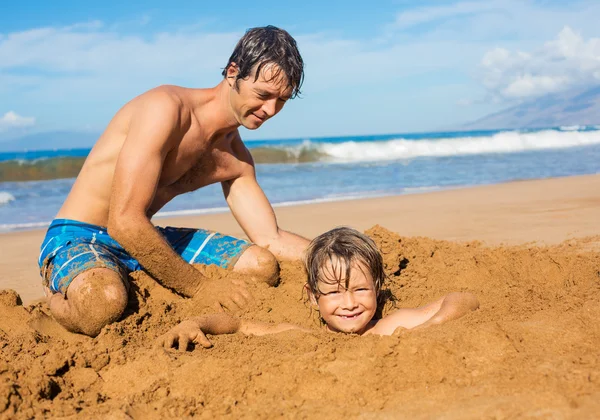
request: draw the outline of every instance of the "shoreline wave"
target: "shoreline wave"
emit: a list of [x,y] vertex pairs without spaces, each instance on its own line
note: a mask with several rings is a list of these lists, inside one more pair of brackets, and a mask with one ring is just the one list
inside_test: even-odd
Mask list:
[[[410,160],[417,158],[430,158],[472,155],[503,154],[587,146],[600,144],[600,130],[590,130],[586,127],[573,126],[539,131],[503,131],[486,135],[480,135],[469,133],[454,133],[457,137],[440,137],[424,134],[422,138],[387,137],[383,139],[355,139],[351,137],[332,139],[320,139],[289,142],[277,142],[272,145],[260,142],[254,145],[248,141],[248,146],[257,164],[293,164],[316,163],[330,164],[343,163],[382,162]],[[71,178],[77,177],[86,157],[79,156],[38,156],[29,160],[20,156],[11,160],[0,161],[0,182],[13,182]]]
[[[271,204],[274,208],[283,207],[345,201],[351,201],[363,199],[378,198],[399,195],[408,195],[451,189],[446,187],[428,186],[429,187],[408,188],[398,191],[383,192],[374,194],[365,193],[351,194],[336,196],[323,197],[305,200],[288,201]],[[215,208],[193,209],[160,211],[153,217],[158,219],[172,217],[193,216],[224,213],[229,211],[229,207],[213,207]],[[21,223],[9,224],[0,224],[0,234],[46,227],[50,225],[51,221],[46,221],[42,222]],[[469,185],[464,185],[453,188],[464,188],[469,187]]]

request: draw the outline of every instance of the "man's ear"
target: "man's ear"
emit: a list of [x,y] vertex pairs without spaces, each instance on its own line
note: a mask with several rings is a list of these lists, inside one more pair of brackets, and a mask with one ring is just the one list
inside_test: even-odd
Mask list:
[[230,86],[234,87],[233,86],[239,73],[239,68],[238,66],[235,62],[231,62],[227,68],[226,77]]
[[304,284],[306,285],[304,287],[307,293],[310,303],[314,306],[318,306],[317,298],[316,297],[313,293],[308,284]]

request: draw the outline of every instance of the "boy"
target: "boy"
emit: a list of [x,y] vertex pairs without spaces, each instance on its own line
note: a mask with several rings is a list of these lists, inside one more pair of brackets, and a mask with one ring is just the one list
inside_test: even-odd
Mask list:
[[[399,328],[410,329],[421,328],[458,318],[479,307],[476,297],[469,293],[451,293],[422,307],[413,309],[402,308],[380,319],[374,318],[381,296],[381,287],[385,278],[382,256],[371,239],[357,231],[346,227],[340,227],[327,232],[312,240],[306,252],[305,265],[309,280],[305,286],[310,302],[318,309],[325,329],[331,332],[351,333],[361,335],[391,335]],[[294,324],[271,324],[241,319],[223,313],[197,317],[184,321],[159,338],[159,343],[167,349],[178,343],[179,350],[187,350],[190,341],[206,348],[213,346],[205,334],[219,335],[240,332],[247,335],[266,335],[293,329],[311,332]]]

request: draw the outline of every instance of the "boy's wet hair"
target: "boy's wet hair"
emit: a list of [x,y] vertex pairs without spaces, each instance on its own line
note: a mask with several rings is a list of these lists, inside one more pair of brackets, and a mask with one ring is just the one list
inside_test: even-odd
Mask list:
[[[353,263],[359,263],[366,269],[373,279],[375,291],[378,298],[385,278],[382,256],[372,239],[354,229],[346,227],[339,227],[322,234],[311,241],[305,255],[305,266],[308,276],[308,286],[313,295],[318,298],[320,294],[318,286],[319,280],[331,284],[342,283],[348,288]],[[333,273],[324,273],[323,268],[327,262],[331,262]]]
[[288,32],[282,29],[270,25],[263,27],[259,27],[248,29],[245,34],[238,42],[221,75],[226,76],[228,68],[234,63],[238,66],[239,72],[235,79],[236,87],[239,80],[249,78],[255,67],[254,82],[258,79],[261,71],[265,66],[273,64],[274,73],[269,81],[280,80],[282,75],[286,77],[288,85],[292,90],[291,99],[299,95],[304,76],[304,64],[295,41]]

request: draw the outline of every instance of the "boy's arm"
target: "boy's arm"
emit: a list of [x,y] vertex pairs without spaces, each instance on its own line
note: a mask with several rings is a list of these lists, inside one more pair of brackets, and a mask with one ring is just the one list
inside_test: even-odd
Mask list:
[[271,324],[254,321],[242,320],[224,313],[222,314],[214,314],[191,318],[180,323],[158,339],[158,345],[168,349],[177,344],[180,351],[186,351],[190,342],[201,345],[205,348],[209,348],[213,346],[206,336],[206,334],[216,335],[225,334],[231,334],[240,332],[246,335],[263,335],[274,334],[285,331],[294,329],[311,332],[296,325],[288,324]]
[[421,328],[436,324],[441,324],[448,321],[460,318],[470,312],[479,308],[479,302],[474,294],[463,292],[464,293],[454,292],[445,296],[439,309],[428,321],[416,327]]
[[479,303],[475,295],[468,293],[461,293],[455,292],[447,295],[440,299],[419,308],[411,309],[400,309],[380,320],[371,331],[371,333],[382,335],[391,335],[399,327],[407,329],[424,328],[435,324],[439,324],[462,317],[467,313],[476,309],[479,307]]

